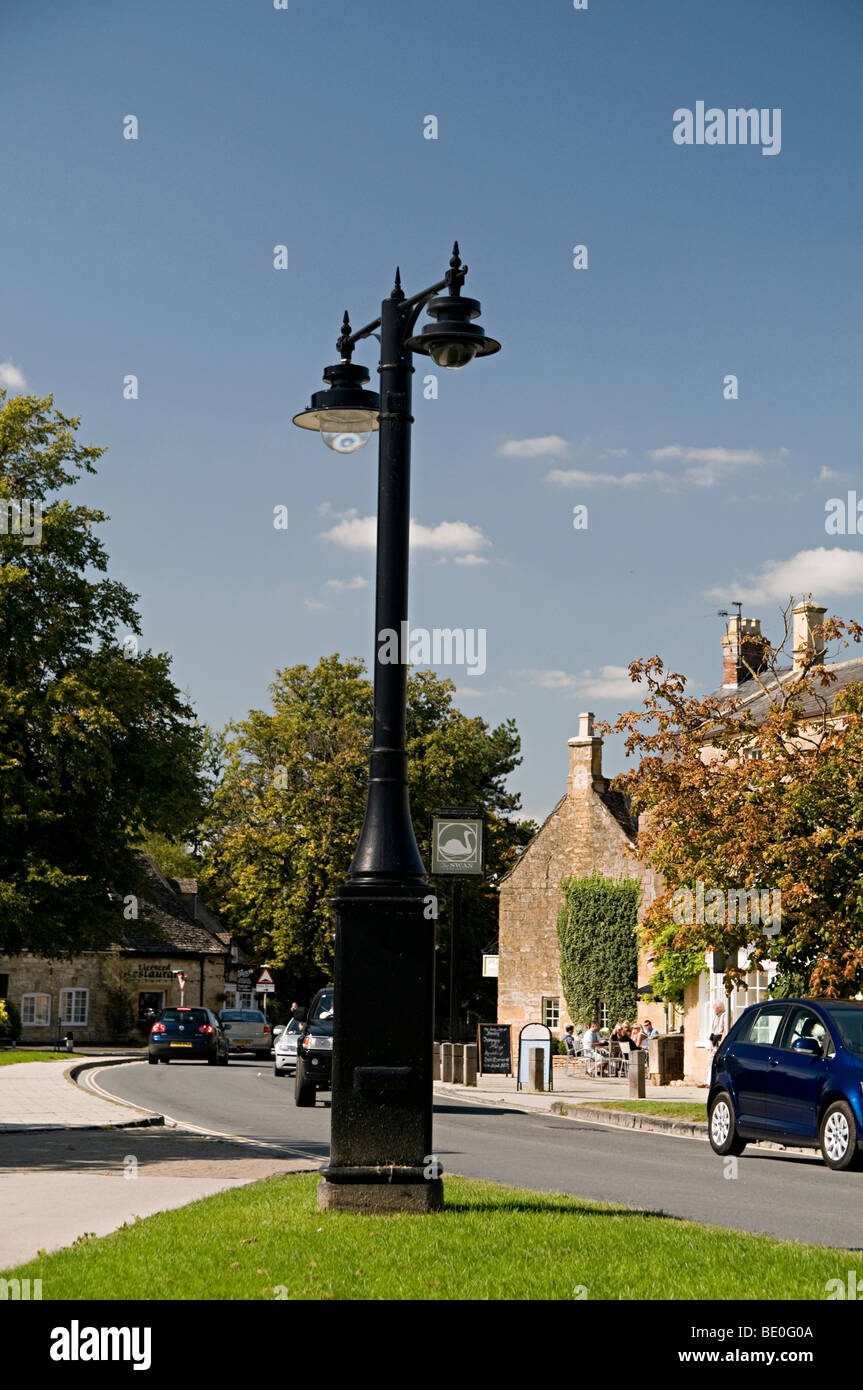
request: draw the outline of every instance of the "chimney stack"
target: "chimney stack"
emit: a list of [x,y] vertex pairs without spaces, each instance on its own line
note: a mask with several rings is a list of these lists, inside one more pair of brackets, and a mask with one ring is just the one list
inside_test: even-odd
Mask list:
[[792,609],[793,625],[792,633],[793,649],[793,670],[798,671],[813,652],[817,658],[824,658],[825,642],[822,634],[816,634],[813,630],[823,624],[826,613],[826,608],[819,606],[810,598],[800,602]]
[[579,727],[578,736],[568,741],[570,752],[570,766],[568,784],[568,790],[570,794],[590,788],[605,789],[605,780],[602,775],[602,739],[594,734],[594,714],[590,712],[579,713]]
[[723,651],[723,688],[735,688],[751,677],[752,672],[759,672],[766,664],[767,647],[761,632],[760,618],[743,618],[736,614],[729,617],[727,629],[721,640]]

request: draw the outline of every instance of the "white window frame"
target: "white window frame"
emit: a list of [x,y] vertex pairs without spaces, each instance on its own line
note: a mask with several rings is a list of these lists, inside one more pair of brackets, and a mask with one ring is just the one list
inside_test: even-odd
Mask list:
[[[22,1027],[49,1027],[51,1022],[51,994],[39,992],[30,992],[22,995],[20,1011]],[[39,1000],[46,1001],[45,1014],[44,1018],[39,1016]],[[33,1017],[28,1019],[26,1015],[28,1001],[33,1001]]]
[[600,1029],[610,1028],[609,1013],[609,1006],[607,1001],[600,1001],[599,1008],[599,1023]]
[[[716,974],[708,970],[699,976],[698,1035],[696,1046],[700,1048],[709,1048],[709,1035],[712,1030],[713,1007],[716,1002],[726,1003],[724,974]],[[729,1029],[745,1009],[751,1005],[764,1002],[770,998],[769,991],[775,969],[769,962],[764,962],[762,969],[747,973],[745,987],[735,989],[730,996],[730,1022],[726,1011],[726,1019]],[[748,963],[748,955],[743,949],[738,956],[738,964],[744,968]]]
[[[77,987],[65,987],[60,990],[59,1011],[59,1026],[85,1027],[88,1023],[89,1009],[89,990]],[[75,1017],[76,1012],[77,996],[83,996],[83,1017]],[[71,996],[71,1016],[68,1016],[70,1012],[69,996]]]
[[541,1000],[541,1022],[553,1032],[560,1028],[560,996],[543,996]]

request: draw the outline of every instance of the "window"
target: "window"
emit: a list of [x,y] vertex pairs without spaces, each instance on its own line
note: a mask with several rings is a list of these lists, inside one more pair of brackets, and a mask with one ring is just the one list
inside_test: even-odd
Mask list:
[[9,979],[8,973],[0,974],[0,999],[4,999],[8,997]]
[[32,993],[22,995],[20,1012],[21,1016],[22,1026],[34,1026],[45,1027],[50,1024],[51,1008],[51,995]]
[[164,991],[138,991],[138,1024],[149,1027],[165,1007],[165,996]]
[[543,997],[541,1007],[541,1022],[553,1031],[557,1030],[560,1025],[560,1001],[559,997]]
[[600,1028],[609,1028],[609,1009],[607,1001],[601,1001],[599,1005],[599,1020]]
[[63,988],[60,992],[60,1016],[59,1021],[60,1025],[86,1026],[88,1019],[88,1013],[89,991],[85,989],[69,988]]
[[746,1043],[758,1045],[769,1046],[773,1044],[777,1036],[781,1024],[786,1015],[786,1009],[779,1005],[770,1005],[753,1012],[752,1018],[746,1022],[737,1039],[738,1043]]
[[795,1040],[802,1038],[813,1038],[820,1044],[823,1055],[825,1039],[828,1035],[826,1026],[811,1009],[799,1007],[794,1010],[788,1027],[783,1038],[782,1045],[783,1050],[792,1050]]

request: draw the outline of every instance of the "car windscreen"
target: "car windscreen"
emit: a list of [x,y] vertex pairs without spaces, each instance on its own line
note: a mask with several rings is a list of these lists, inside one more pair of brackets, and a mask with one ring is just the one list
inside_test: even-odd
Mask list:
[[843,1043],[848,1050],[863,1057],[863,1007],[851,1005],[827,1005],[825,1010],[839,1032]]
[[208,1015],[206,1010],[189,1008],[185,1009],[179,1008],[167,1008],[161,1014],[160,1021],[166,1023],[186,1023],[198,1026],[208,1022]]
[[223,1010],[220,1014],[220,1018],[222,1022],[241,1022],[243,1019],[243,1012],[239,1010]]
[[265,1016],[261,1011],[249,1010],[244,1010],[241,1014],[241,1021],[246,1022],[262,1023],[265,1022]]
[[333,1018],[333,999],[334,991],[330,990],[322,993],[315,1006],[311,1021],[317,1022],[328,1021]]

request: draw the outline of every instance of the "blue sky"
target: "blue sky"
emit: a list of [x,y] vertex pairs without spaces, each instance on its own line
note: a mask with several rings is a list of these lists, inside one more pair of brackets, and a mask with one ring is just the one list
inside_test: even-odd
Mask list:
[[[416,358],[412,509],[418,528],[411,569],[411,625],[486,629],[487,671],[479,678],[453,668],[461,707],[495,722],[516,717],[525,759],[514,781],[530,814],[545,815],[562,791],[579,710],[610,718],[634,701],[622,672],[631,658],[659,652],[703,691],[721,679],[719,608],[736,598],[774,634],[784,597],[808,590],[842,616],[863,617],[863,537],[825,535],[825,501],[860,486],[860,70],[863,12],[857,0],[697,0],[590,0],[585,11],[564,0],[413,3],[244,0],[5,2],[0,27],[4,80],[0,383],[46,395],[82,419],[81,438],[108,447],[98,477],[77,490],[112,516],[104,531],[114,573],[140,595],[145,645],[173,653],[175,678],[214,725],[266,705],[273,670],[334,651],[371,660],[373,553],[368,547],[377,485],[374,447],[340,458],[290,421],[320,385],[346,305],[356,326],[375,316],[399,263],[408,294],[440,278],[458,236],[485,327],[504,350],[456,374],[438,370],[438,399],[423,399],[427,359]],[[781,147],[675,144],[673,113],[706,107],[781,109]],[[288,246],[288,270],[273,269],[273,246]],[[588,505],[588,529],[573,529],[574,505]],[[573,269],[573,246],[588,246],[588,269]],[[123,399],[126,375],[138,376],[138,400]],[[738,400],[723,399],[726,375],[738,376]],[[122,138],[128,114],[138,117],[138,140]],[[272,526],[277,505],[289,510],[287,531]],[[423,138],[426,116],[437,116],[438,139]],[[607,768],[623,767],[620,749],[608,748]],[[375,368],[368,344],[355,357]]]

